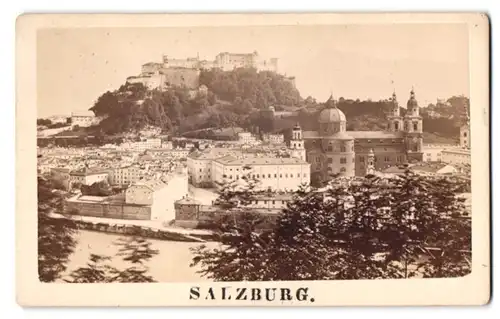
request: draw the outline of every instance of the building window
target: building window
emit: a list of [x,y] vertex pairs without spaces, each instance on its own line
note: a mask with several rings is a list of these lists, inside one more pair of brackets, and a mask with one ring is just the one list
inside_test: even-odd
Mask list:
[[346,168],[345,167],[341,167],[340,172],[345,173],[346,172]]
[[396,132],[397,131],[399,130],[399,123],[398,122],[394,122],[394,126]]
[[320,157],[316,157],[316,162],[320,163],[318,162],[320,162]]
[[274,174],[274,178],[277,178],[277,174]]
[[365,162],[365,160],[363,156],[360,156],[359,159],[360,162],[363,163]]
[[255,176],[258,178],[260,178],[260,175],[258,174]]
[[333,158],[331,158],[329,157],[327,161],[329,162],[327,163],[333,163]]
[[236,179],[239,179],[239,175],[236,175]]
[[305,173],[304,172],[303,177],[307,177],[307,174]]
[[285,178],[288,178],[288,174],[285,174]]
[[345,146],[341,146],[340,151],[342,152],[346,152],[346,150]]
[[414,122],[413,125],[413,129],[414,131],[418,131],[418,122]]
[[374,160],[375,164],[377,161],[377,157],[375,155]]
[[279,177],[282,178],[282,174],[280,174]]
[[199,171],[202,172],[202,169],[200,167]]
[[271,178],[271,174],[268,174],[268,178]]
[[332,152],[333,150],[333,148],[330,144],[327,148],[328,153],[329,152]]
[[391,161],[390,160],[390,158],[386,156],[385,158],[384,156],[384,161],[387,162]]
[[275,203],[274,199],[272,202],[273,206]]
[[342,164],[346,164],[347,162],[345,157],[341,157],[340,159],[340,163]]
[[467,132],[464,132],[463,135],[465,137],[467,137]]

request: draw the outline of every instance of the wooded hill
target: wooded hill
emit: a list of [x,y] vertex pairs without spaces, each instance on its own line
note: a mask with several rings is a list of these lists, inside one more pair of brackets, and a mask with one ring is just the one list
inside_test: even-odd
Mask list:
[[[317,129],[316,114],[324,106],[310,97],[303,99],[299,92],[285,76],[268,71],[259,72],[254,69],[241,68],[230,71],[223,71],[215,69],[202,71],[200,75],[200,85],[205,85],[208,89],[208,93],[190,91],[184,88],[173,87],[163,90],[149,90],[141,84],[124,84],[118,90],[105,92],[90,109],[97,116],[107,116],[100,124],[86,130],[107,135],[112,135],[138,130],[148,125],[159,126],[166,134],[179,135],[188,132],[213,128],[240,127],[254,130],[258,127],[262,131],[282,131],[288,129],[299,120],[304,129]],[[467,97],[451,97],[446,105],[432,106],[433,118],[423,108],[424,128],[427,137],[440,139],[445,143],[454,141],[458,136],[459,128],[465,118],[465,105],[470,104]],[[365,101],[345,99],[341,97],[338,104],[348,119],[348,130],[380,130],[386,127],[386,114],[390,109],[389,100],[377,101]],[[295,112],[290,115],[276,118],[270,123],[264,112],[270,105],[274,106],[277,112],[285,110]],[[435,119],[436,115],[442,113],[444,117]]]

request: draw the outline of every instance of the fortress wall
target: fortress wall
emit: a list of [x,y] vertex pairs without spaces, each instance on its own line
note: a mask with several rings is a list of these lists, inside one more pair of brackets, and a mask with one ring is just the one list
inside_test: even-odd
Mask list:
[[163,80],[166,85],[171,85],[183,87],[187,87],[189,89],[197,89],[199,86],[199,82],[200,70],[195,69],[179,68],[164,68],[161,72],[163,76]]

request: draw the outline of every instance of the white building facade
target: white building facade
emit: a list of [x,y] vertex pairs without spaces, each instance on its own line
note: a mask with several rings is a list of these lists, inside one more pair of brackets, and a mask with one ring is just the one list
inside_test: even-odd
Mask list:
[[141,171],[138,167],[129,166],[127,167],[121,167],[113,169],[110,173],[110,183],[113,185],[127,185],[135,183],[140,180],[142,176]]
[[447,144],[427,144],[423,146],[423,161],[426,162],[441,162],[442,160],[442,151],[446,149],[459,149],[459,145]]
[[202,152],[196,151],[191,154],[187,157],[187,164],[188,174],[190,179],[190,183],[196,186],[200,186],[208,183],[212,183],[213,179],[212,174],[212,161],[218,158],[220,158],[228,155],[239,156],[241,155],[241,151],[236,150],[228,148],[213,148],[211,149],[207,149]]
[[92,184],[104,181],[108,182],[109,171],[89,170],[91,169],[84,168],[83,170],[70,172],[69,177],[69,187],[75,183],[79,183],[85,185],[92,185]]
[[88,127],[97,123],[97,119],[92,112],[88,111],[89,112],[76,112],[71,114],[71,125],[74,126],[84,127]]
[[249,132],[239,132],[238,135],[238,141],[242,144],[252,144],[256,142],[256,138]]
[[159,221],[163,222],[175,219],[175,215],[174,202],[188,195],[188,190],[187,177],[180,175],[178,176],[172,176],[172,178],[165,183],[159,180],[150,180],[136,183],[127,189],[125,195],[126,204],[145,205],[151,206],[151,220]]
[[282,134],[264,134],[263,137],[263,141],[272,144],[283,144],[285,140],[284,139],[284,135]]
[[212,181],[216,184],[221,185],[229,182],[238,181],[244,182],[243,177],[247,176],[260,181],[257,189],[277,191],[293,191],[298,190],[301,185],[310,185],[310,164],[298,158],[243,158],[239,159],[231,156],[227,156],[213,161],[212,170]]
[[150,149],[161,148],[162,143],[160,138],[154,138],[152,139],[148,139],[143,141],[137,142],[136,141],[133,145],[134,150],[139,151],[144,151]]
[[471,163],[471,154],[469,149],[447,149],[442,151],[442,162],[452,164],[466,165],[470,165]]

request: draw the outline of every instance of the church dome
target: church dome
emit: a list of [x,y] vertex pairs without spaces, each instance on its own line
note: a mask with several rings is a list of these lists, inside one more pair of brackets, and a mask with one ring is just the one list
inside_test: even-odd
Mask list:
[[325,124],[330,123],[346,122],[346,118],[344,113],[339,109],[337,107],[336,103],[334,102],[332,97],[329,97],[331,98],[327,101],[326,106],[320,113],[318,119],[319,123]]

